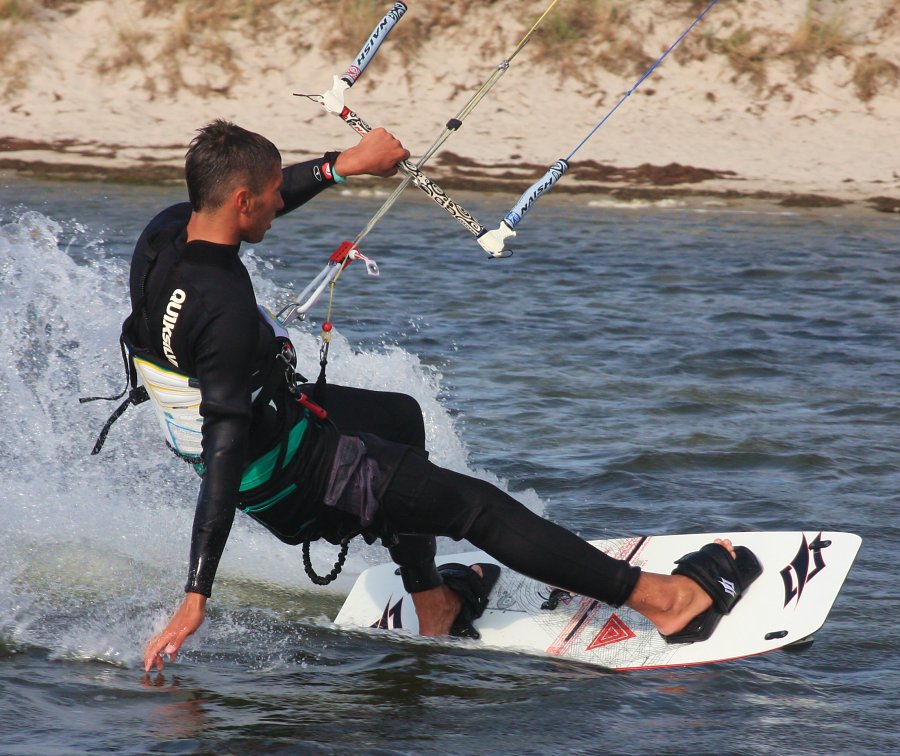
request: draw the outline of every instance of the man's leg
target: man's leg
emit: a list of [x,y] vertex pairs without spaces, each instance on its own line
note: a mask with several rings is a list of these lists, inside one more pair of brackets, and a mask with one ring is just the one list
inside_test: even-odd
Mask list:
[[[425,450],[425,429],[420,404],[412,397],[401,393],[377,391],[329,384],[326,391],[327,403],[326,409],[335,425],[344,433],[370,433],[385,440]],[[437,635],[446,634],[461,608],[461,600],[455,592],[444,586],[435,564],[436,540],[433,535],[402,535],[389,549],[392,560],[400,567],[405,588],[412,596],[416,609],[422,635]],[[308,385],[301,388],[309,396],[313,395],[313,385]]]
[[[711,598],[696,582],[683,576],[643,573],[623,560],[613,559],[571,532],[540,517],[489,483],[440,468],[410,455],[401,466],[382,500],[382,513],[388,525],[399,532],[428,533],[459,539],[465,538],[511,569],[545,583],[616,606],[626,604],[646,616],[665,634],[679,630],[713,603]],[[730,542],[721,542],[734,557]]]
[[[425,428],[420,405],[413,397],[401,393],[379,391],[328,384],[326,392],[326,409],[330,418],[342,433],[371,433],[385,440],[421,449],[425,449]],[[308,397],[313,397],[314,385],[306,384],[300,388]]]
[[400,466],[382,500],[381,510],[388,526],[400,533],[424,533],[468,540],[508,567],[542,582],[618,606],[625,602],[636,585],[641,570],[601,552],[573,533],[539,516],[504,492],[487,482],[438,467],[409,454]]

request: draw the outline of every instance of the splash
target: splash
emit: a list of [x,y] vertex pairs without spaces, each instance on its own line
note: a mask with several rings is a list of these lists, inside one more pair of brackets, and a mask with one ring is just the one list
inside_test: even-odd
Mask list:
[[[118,402],[78,403],[79,396],[117,395],[125,385],[125,371],[118,346],[119,324],[128,311],[126,261],[87,239],[88,232],[76,222],[62,223],[34,211],[22,210],[0,225],[0,409],[5,425],[0,441],[0,501],[7,543],[0,553],[0,633],[3,642],[49,649],[55,654],[135,664],[140,648],[135,641],[159,626],[177,599],[184,578],[197,486],[196,474],[162,447],[149,408],[132,408],[116,423],[100,456],[89,455],[98,430]],[[439,464],[469,473],[466,449],[447,410],[440,404],[441,374],[396,346],[370,353],[357,351],[336,332],[329,372],[335,382],[410,393],[422,404],[432,458]],[[238,516],[219,573],[219,585],[259,586],[261,596],[312,590],[303,574],[299,550],[281,545],[252,520]],[[335,590],[345,593],[358,571],[387,558],[383,549],[356,544]],[[261,301],[283,301],[289,294],[267,278],[269,265],[250,251],[244,256]],[[309,331],[295,330],[292,334],[301,364],[317,365],[319,343]],[[329,544],[315,544],[312,551],[315,566],[328,567],[335,556]]]

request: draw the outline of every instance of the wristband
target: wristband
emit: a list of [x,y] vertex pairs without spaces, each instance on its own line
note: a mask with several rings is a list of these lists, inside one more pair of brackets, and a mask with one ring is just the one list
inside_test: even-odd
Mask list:
[[336,169],[334,163],[332,163],[331,168],[331,173],[334,181],[338,184],[347,184],[347,179],[339,174]]

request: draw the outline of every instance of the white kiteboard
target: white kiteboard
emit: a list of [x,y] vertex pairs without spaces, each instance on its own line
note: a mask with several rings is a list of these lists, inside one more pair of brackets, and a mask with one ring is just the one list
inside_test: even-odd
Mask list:
[[[721,537],[753,550],[764,570],[729,615],[723,617],[709,640],[686,644],[668,644],[648,620],[625,606],[614,608],[596,600],[560,591],[503,567],[483,616],[474,623],[482,639],[454,641],[511,651],[554,656],[620,670],[661,668],[712,663],[745,657],[792,646],[799,648],[811,643],[811,636],[823,625],[858,552],[862,539],[855,534],[837,531],[717,533],[634,537],[590,542],[614,558],[625,559],[647,571],[668,574],[675,568],[675,560]],[[395,564],[384,564],[363,571],[334,621],[339,626],[392,629],[417,635],[418,623],[411,597],[405,592]],[[438,556],[438,564],[497,562],[485,553],[478,551]]]

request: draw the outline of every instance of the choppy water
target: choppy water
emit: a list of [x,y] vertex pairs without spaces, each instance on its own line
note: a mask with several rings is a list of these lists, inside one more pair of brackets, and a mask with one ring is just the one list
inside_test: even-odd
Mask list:
[[[115,340],[126,306],[127,256],[144,222],[179,190],[17,181],[0,187],[0,501],[4,538],[0,556],[0,752],[265,753],[884,753],[900,751],[897,554],[900,549],[900,218],[869,213],[785,212],[766,207],[592,206],[589,199],[545,199],[521,226],[517,255],[506,261],[486,261],[462,229],[411,194],[367,240],[383,274],[375,280],[351,266],[338,288],[331,380],[408,391],[423,404],[436,461],[498,481],[535,509],[589,537],[704,530],[827,529],[857,531],[865,541],[844,590],[811,650],[680,671],[614,674],[558,661],[336,630],[330,623],[355,573],[385,557],[379,549],[356,547],[335,590],[314,589],[303,575],[299,555],[240,517],[227,547],[209,620],[165,676],[142,675],[142,643],[163,624],[183,585],[196,483],[192,473],[160,447],[148,409],[131,410],[115,427],[101,458],[87,456],[110,405],[78,405],[77,396],[119,391],[123,374]],[[262,301],[278,309],[318,271],[332,247],[359,229],[379,200],[334,195],[278,223],[266,241],[246,256]],[[510,197],[467,197],[483,220],[499,218]],[[314,373],[317,328],[304,325],[295,336]],[[332,548],[313,548],[316,563],[327,568]]]

